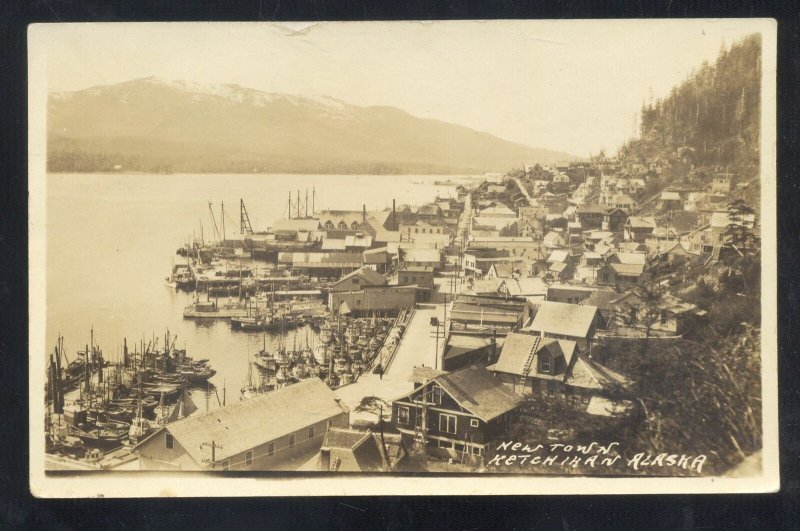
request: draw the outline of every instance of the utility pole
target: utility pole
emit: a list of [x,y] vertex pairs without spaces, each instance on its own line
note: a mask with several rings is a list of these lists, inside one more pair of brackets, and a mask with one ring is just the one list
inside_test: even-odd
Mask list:
[[222,446],[216,444],[214,440],[210,443],[205,442],[201,443],[201,447],[207,446],[210,447],[212,452],[211,463],[213,469],[216,465],[216,449],[223,449]]
[[435,364],[434,369],[438,369],[438,352],[439,330],[439,321],[438,317],[431,317],[431,323],[429,324],[436,326],[435,339]]

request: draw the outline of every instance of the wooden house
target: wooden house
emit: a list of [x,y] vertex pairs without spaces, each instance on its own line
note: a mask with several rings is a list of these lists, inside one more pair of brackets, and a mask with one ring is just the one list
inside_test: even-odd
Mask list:
[[664,190],[661,194],[658,203],[657,208],[661,211],[665,212],[673,210],[681,210],[683,207],[683,201],[679,193],[675,191]]
[[606,210],[603,215],[602,227],[602,231],[618,232],[622,230],[628,218],[628,214],[627,211],[620,207],[613,207]]
[[625,241],[633,241],[643,243],[650,237],[657,226],[656,219],[652,216],[630,216],[625,223],[623,232]]
[[467,367],[457,371],[441,374],[415,384],[414,391],[392,402],[392,423],[409,445],[416,444],[422,445],[428,452],[445,457],[463,458],[473,463],[481,463],[492,454],[496,444],[505,437],[511,424],[517,417],[520,399],[483,367]]
[[559,401],[587,413],[608,416],[624,414],[631,410],[631,403],[619,398],[630,384],[630,380],[624,376],[600,365],[582,354],[575,341],[552,339],[524,333],[511,333],[507,337],[496,363],[486,368],[494,373],[499,381],[520,396],[534,396],[553,402]]
[[609,322],[614,334],[633,337],[643,337],[648,334],[653,337],[669,337],[680,336],[698,324],[707,315],[704,310],[698,309],[696,305],[685,302],[670,294],[666,294],[656,301],[654,307],[646,311],[642,302],[642,296],[639,290],[634,289],[610,302],[614,313]]
[[555,339],[565,339],[574,341],[582,348],[587,349],[598,329],[605,328],[605,324],[596,307],[590,306],[546,301],[539,304],[531,322],[524,330],[543,337]]
[[591,203],[581,205],[576,208],[576,218],[581,224],[583,230],[598,229],[602,228],[603,218],[607,208],[602,205],[594,203]]

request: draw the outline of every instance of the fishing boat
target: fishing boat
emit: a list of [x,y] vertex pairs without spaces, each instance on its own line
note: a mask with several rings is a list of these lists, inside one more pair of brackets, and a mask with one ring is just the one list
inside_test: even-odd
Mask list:
[[216,370],[211,368],[206,365],[202,366],[198,366],[193,364],[188,364],[178,367],[178,374],[190,384],[197,384],[206,382],[209,379],[216,374]]
[[140,399],[135,398],[113,399],[108,401],[109,406],[114,406],[130,408],[140,406],[144,414],[151,415],[158,403],[158,402],[153,396],[144,396]]
[[167,399],[175,398],[179,394],[182,388],[177,384],[159,383],[161,384],[142,384],[143,388],[143,392],[151,396],[157,397],[163,396]]
[[178,264],[173,266],[171,273],[165,280],[168,286],[173,288],[186,290],[194,288],[195,284],[195,277],[189,264]]
[[128,434],[127,430],[123,429],[107,429],[94,427],[86,430],[72,426],[72,433],[81,440],[84,445],[94,448],[105,450],[109,450],[117,448],[122,445]]
[[143,416],[144,412],[140,402],[136,417],[133,418],[128,431],[128,437],[130,442],[135,445],[146,437],[150,433],[153,431],[153,427],[149,421]]
[[227,319],[247,317],[248,313],[247,307],[239,304],[229,304],[218,307],[215,301],[196,301],[184,309],[183,318],[204,319]]

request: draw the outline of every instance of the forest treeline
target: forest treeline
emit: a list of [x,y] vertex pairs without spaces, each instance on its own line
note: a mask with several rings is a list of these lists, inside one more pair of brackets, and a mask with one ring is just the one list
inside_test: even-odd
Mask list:
[[725,168],[740,176],[756,176],[758,171],[760,130],[761,34],[753,34],[727,48],[723,46],[714,64],[705,63],[685,81],[674,88],[665,98],[645,104],[641,111],[639,136],[620,147],[619,155],[624,158],[632,157],[645,159],[660,157],[686,160],[698,168]]

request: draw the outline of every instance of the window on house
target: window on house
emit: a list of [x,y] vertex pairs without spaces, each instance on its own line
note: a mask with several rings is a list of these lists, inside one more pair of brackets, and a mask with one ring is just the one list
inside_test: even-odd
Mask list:
[[174,440],[173,436],[169,433],[167,433],[165,438],[166,448],[171,449],[175,448],[174,447]]
[[315,436],[315,430],[314,426],[312,426],[308,428],[308,439],[313,439]]
[[478,428],[480,425],[480,421],[477,419],[471,419],[470,422],[470,426],[476,428]]
[[442,389],[437,386],[433,386],[428,393],[427,401],[436,404],[442,404]]
[[660,313],[660,322],[663,326],[664,325],[667,323],[667,312],[664,310],[663,309]]
[[409,409],[406,407],[398,407],[397,413],[398,423],[403,424],[409,424]]
[[472,448],[472,454],[475,455],[482,455],[482,448],[474,446]]
[[555,383],[551,381],[549,381],[547,387],[547,392],[548,396],[552,398],[553,397],[555,396]]
[[543,354],[540,358],[540,371],[545,373],[549,373],[551,370],[551,361],[549,356],[545,354]]
[[454,443],[452,448],[458,452],[463,452],[465,447],[465,445],[461,443]]
[[456,417],[453,415],[443,414],[443,413],[439,415],[439,431],[445,433],[449,433],[456,434]]
[[275,453],[275,446],[274,442],[270,442],[267,446],[267,455],[269,456],[273,456]]
[[630,311],[630,323],[635,323],[637,320],[637,309],[635,308],[631,308]]
[[245,466],[251,466],[253,461],[253,452],[248,450],[245,454]]
[[288,446],[289,448],[293,448],[295,445],[295,436],[296,435],[292,434],[288,436]]
[[452,443],[448,441],[442,440],[438,440],[438,447],[441,448],[451,449],[452,447]]

